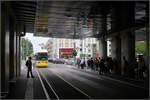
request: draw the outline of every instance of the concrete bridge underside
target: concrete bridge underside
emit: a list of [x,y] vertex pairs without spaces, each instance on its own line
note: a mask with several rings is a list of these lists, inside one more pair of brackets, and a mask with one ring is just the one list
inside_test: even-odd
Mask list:
[[123,55],[130,63],[134,60],[135,56],[135,41],[143,40],[146,41],[146,65],[149,66],[149,46],[150,42],[149,37],[150,39],[149,30],[149,1],[148,1],[120,2],[115,2],[111,1],[111,2],[96,1],[82,2],[83,1],[77,2],[46,2],[42,1],[36,2],[24,1],[20,2],[16,1],[13,2],[1,1],[1,17],[0,52],[1,58],[0,62],[1,70],[1,95],[6,95],[9,91],[9,85],[11,82],[15,82],[15,79],[20,76],[20,59],[21,61],[20,54],[21,50],[20,45],[21,37],[25,35],[26,32],[32,33],[36,36],[50,37],[59,38],[72,38],[77,39],[89,37],[93,37],[98,38],[100,42],[99,47],[100,45],[100,57],[106,58],[107,54],[107,45],[106,40],[110,40],[112,43],[112,57],[117,59],[119,61],[119,65],[122,66],[123,62]]

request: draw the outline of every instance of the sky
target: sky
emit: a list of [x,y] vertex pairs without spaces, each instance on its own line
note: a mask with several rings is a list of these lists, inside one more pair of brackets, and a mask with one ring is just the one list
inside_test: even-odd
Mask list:
[[31,33],[26,33],[26,36],[24,38],[28,39],[30,42],[31,40],[31,42],[33,45],[33,49],[34,53],[42,51],[41,46],[38,44],[44,43],[45,44],[48,40],[50,38],[41,37],[33,36],[33,34]]

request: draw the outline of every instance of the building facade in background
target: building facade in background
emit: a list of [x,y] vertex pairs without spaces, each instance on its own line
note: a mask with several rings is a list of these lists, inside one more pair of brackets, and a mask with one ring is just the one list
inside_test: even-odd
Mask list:
[[77,54],[76,58],[80,58],[83,57],[87,58],[92,57],[97,57],[99,56],[98,51],[98,47],[99,49],[98,44],[99,44],[96,38],[86,38],[81,40],[77,39],[72,39],[56,38],[50,38],[44,46],[45,50],[46,48],[49,54],[49,57],[56,58],[74,58],[73,53],[74,47],[77,52]]

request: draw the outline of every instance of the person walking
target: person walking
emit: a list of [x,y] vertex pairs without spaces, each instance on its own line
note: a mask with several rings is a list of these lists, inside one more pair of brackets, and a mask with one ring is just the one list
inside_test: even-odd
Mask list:
[[99,59],[97,58],[95,58],[96,70],[97,71],[98,71],[99,63]]
[[100,76],[102,74],[104,74],[105,70],[104,59],[102,58],[99,63],[99,67],[100,67],[99,72]]
[[79,57],[77,60],[78,69],[79,67],[80,69],[80,63],[81,61]]
[[82,58],[80,63],[81,67],[81,69],[84,69],[85,61],[85,60],[86,59]]
[[88,68],[91,68],[91,64],[90,66],[91,62],[90,64],[91,59],[88,59],[87,62]]
[[143,57],[141,57],[139,58],[138,69],[138,79],[144,79],[143,74],[143,73],[146,68],[144,67],[146,67],[145,64]]
[[94,61],[92,57],[90,62],[91,70],[94,70]]
[[113,66],[114,64],[113,68],[114,66],[113,70],[114,68],[114,73],[117,74],[119,74],[119,69],[118,62],[115,57],[114,59],[113,57]]
[[29,58],[26,62],[26,65],[28,69],[27,74],[27,78],[31,77],[29,76],[29,72],[31,76],[33,79],[34,77],[32,73],[32,63],[31,59],[32,59],[30,56]]

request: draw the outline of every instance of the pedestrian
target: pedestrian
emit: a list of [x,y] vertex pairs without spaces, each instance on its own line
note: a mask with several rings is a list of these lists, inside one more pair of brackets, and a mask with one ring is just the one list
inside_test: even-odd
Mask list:
[[119,74],[119,69],[118,62],[114,57],[113,60],[113,66],[114,64],[113,68],[114,66],[113,70],[114,68],[114,73],[117,74]]
[[105,65],[104,69],[105,73],[110,73],[110,66],[109,59],[108,56],[105,60],[104,65]]
[[126,75],[126,73],[128,69],[127,69],[129,64],[128,63],[128,62],[125,57],[124,55],[123,57],[123,68],[122,75]]
[[143,78],[143,73],[146,68],[145,63],[143,57],[141,57],[139,58],[138,69],[138,79],[143,79],[144,77]]
[[77,61],[78,68],[80,68],[80,58],[78,58]]
[[96,70],[96,58],[93,59],[94,64],[93,67],[95,68],[93,68],[95,72]]
[[136,68],[136,71],[138,67],[138,63],[136,59],[136,57],[130,65],[131,65],[129,68],[128,73],[130,78],[136,78],[136,74],[137,75],[135,71]]
[[102,58],[99,63],[99,67],[100,67],[99,72],[100,76],[102,74],[104,74],[105,70],[104,59]]
[[96,67],[96,71],[98,71],[99,63],[99,59],[97,57],[95,60]]
[[114,70],[114,66],[112,58],[110,56],[109,61],[109,66],[108,64],[109,68],[109,73],[112,74]]
[[91,59],[89,59],[88,58],[87,63],[89,69],[91,67],[90,63]]
[[92,57],[90,62],[91,68],[91,70],[94,70],[94,61]]
[[85,63],[85,59],[82,58],[80,63],[81,67],[81,69],[84,69]]
[[26,65],[28,69],[27,74],[27,78],[29,78],[29,72],[31,76],[33,79],[34,77],[32,73],[32,63],[31,59],[32,59],[30,56],[29,58],[26,62]]

